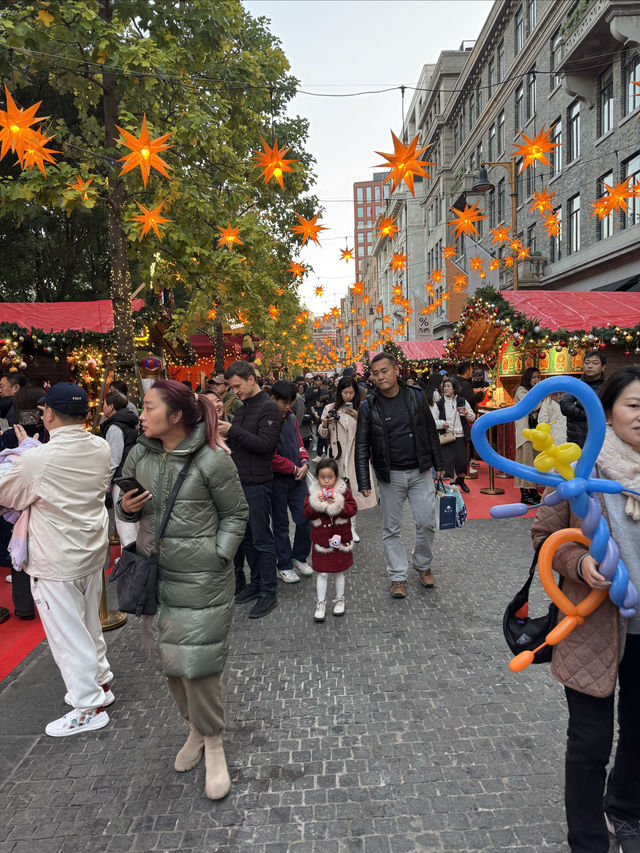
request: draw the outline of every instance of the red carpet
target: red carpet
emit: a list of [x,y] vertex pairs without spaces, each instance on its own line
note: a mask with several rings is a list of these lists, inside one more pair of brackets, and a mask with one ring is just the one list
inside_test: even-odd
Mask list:
[[495,478],[494,487],[504,489],[505,495],[482,495],[479,490],[489,486],[489,472],[487,464],[482,461],[478,467],[479,479],[468,480],[467,484],[471,490],[469,494],[462,493],[467,509],[467,519],[491,517],[489,511],[492,506],[500,504],[520,503],[520,490],[513,487],[513,478]]

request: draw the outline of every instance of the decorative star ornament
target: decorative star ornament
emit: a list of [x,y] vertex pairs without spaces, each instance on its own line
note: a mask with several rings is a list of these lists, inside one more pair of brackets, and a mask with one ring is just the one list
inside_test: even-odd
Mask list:
[[299,161],[283,158],[290,148],[290,146],[279,150],[277,139],[274,141],[273,148],[269,146],[262,137],[261,140],[264,151],[255,151],[256,166],[264,168],[260,176],[264,178],[264,183],[267,184],[273,177],[284,190],[283,177],[283,173],[293,171],[290,164]]
[[491,228],[489,229],[492,235],[491,245],[496,244],[496,243],[501,246],[509,239],[510,228],[507,226],[500,225],[496,228]]
[[536,211],[542,215],[547,212],[552,212],[554,208],[554,201],[555,191],[549,192],[546,187],[540,192],[533,192],[532,195],[533,201],[529,209],[532,213]]
[[136,137],[120,127],[116,126],[122,137],[117,142],[130,149],[131,153],[120,159],[120,162],[125,161],[120,173],[122,175],[140,166],[144,186],[146,188],[151,169],[154,168],[164,176],[170,178],[167,169],[171,168],[158,154],[173,147],[165,144],[166,140],[173,134],[171,132],[151,140],[149,135],[146,118],[144,113],[140,136]]
[[388,162],[377,165],[383,167],[391,167],[390,173],[385,177],[384,182],[392,181],[392,191],[393,193],[403,180],[414,197],[414,176],[432,178],[425,167],[436,165],[435,163],[422,161],[418,158],[431,146],[427,146],[417,149],[418,134],[407,147],[391,132],[394,148],[394,154],[375,151]]
[[546,232],[552,237],[558,237],[560,234],[560,229],[561,225],[558,219],[555,214],[552,213],[545,216],[543,226]]
[[500,259],[496,258],[493,258],[489,263],[489,271],[494,271],[499,269],[500,267]]
[[31,126],[44,120],[45,116],[38,117],[36,113],[42,102],[41,101],[23,110],[17,106],[5,84],[6,110],[0,110],[0,160],[10,151],[15,152],[20,166],[24,169],[26,143],[31,143],[32,149],[34,144],[38,142],[38,135],[43,139],[42,135]]
[[446,259],[454,259],[457,257],[456,246],[443,246],[443,257]]
[[81,176],[77,175],[74,183],[68,185],[69,187],[77,192],[81,195],[83,200],[85,200],[88,198],[87,191],[93,180],[94,179],[88,179],[87,181],[83,181]]
[[362,295],[364,287],[364,283],[361,281],[356,281],[352,287],[352,291],[354,295]]
[[396,272],[407,269],[407,265],[408,257],[406,253],[397,252],[399,253],[393,253],[389,264],[390,268]]
[[324,288],[320,285],[315,287],[315,296],[318,297],[322,297],[324,292]]
[[551,142],[550,135],[554,127],[552,127],[546,130],[543,124],[541,131],[533,137],[529,138],[522,131],[518,131],[524,142],[516,146],[516,150],[512,154],[513,157],[523,157],[523,161],[519,173],[525,169],[535,164],[535,160],[539,160],[547,165],[552,166],[546,155],[560,144]]
[[231,251],[233,251],[234,245],[244,245],[243,242],[239,238],[239,226],[234,228],[230,225],[230,221],[228,221],[228,225],[224,228],[220,226],[217,227],[221,234],[220,238],[218,240],[218,247],[226,246]]
[[484,261],[481,256],[475,256],[470,258],[470,261],[469,261],[471,269],[475,272],[479,272],[483,270]]
[[27,139],[24,144],[23,160],[21,165],[23,169],[28,168],[30,172],[35,164],[46,178],[44,162],[55,164],[56,162],[52,155],[60,152],[46,147],[46,143],[53,137],[46,137],[37,130],[31,133],[31,138]]
[[317,224],[320,213],[308,220],[295,213],[298,219],[300,224],[289,228],[294,233],[301,234],[303,247],[309,238],[319,246],[318,233],[323,230],[327,230],[325,226]]
[[292,279],[298,278],[302,279],[308,268],[303,265],[293,261],[290,264],[288,271],[292,273]]
[[442,269],[434,269],[431,274],[430,281],[434,284],[438,284],[442,282],[443,277],[443,273]]
[[397,217],[388,217],[380,216],[377,223],[378,231],[378,235],[383,238],[386,237],[394,237],[399,231],[398,227],[395,224]]
[[280,313],[280,309],[275,305],[273,304],[269,306],[268,311],[269,316],[273,319],[276,320],[278,319]]
[[449,221],[449,224],[453,225],[456,238],[464,234],[468,236],[475,235],[479,237],[479,233],[474,223],[481,221],[486,219],[486,215],[482,214],[477,206],[479,202],[475,202],[470,208],[465,202],[465,209],[461,210],[454,208],[450,208],[454,215],[454,219]]
[[353,259],[353,249],[347,248],[341,251],[340,260],[344,260],[348,262]]
[[617,210],[627,213],[628,209],[627,199],[632,198],[635,194],[634,189],[629,186],[632,176],[628,176],[623,182],[618,182],[615,186],[610,186],[603,181],[603,186],[607,193],[602,199],[604,203],[606,211],[605,215]]
[[142,223],[140,239],[146,236],[150,229],[153,229],[158,238],[163,239],[158,227],[173,221],[162,216],[160,213],[165,202],[162,202],[152,209],[147,208],[136,201],[142,213],[132,218],[132,221],[136,221]]

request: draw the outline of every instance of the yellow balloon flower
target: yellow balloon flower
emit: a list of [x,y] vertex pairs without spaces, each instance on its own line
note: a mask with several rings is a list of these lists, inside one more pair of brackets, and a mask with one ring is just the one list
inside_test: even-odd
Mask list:
[[577,461],[581,455],[581,448],[577,444],[570,442],[556,445],[551,434],[551,427],[549,423],[540,423],[533,429],[523,428],[523,436],[532,443],[534,449],[539,452],[534,461],[534,467],[545,474],[554,468],[566,480],[573,479],[575,475],[571,463]]

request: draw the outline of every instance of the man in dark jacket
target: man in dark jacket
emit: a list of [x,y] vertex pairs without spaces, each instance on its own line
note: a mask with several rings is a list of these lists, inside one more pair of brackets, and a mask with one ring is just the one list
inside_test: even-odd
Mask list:
[[[130,410],[127,397],[119,391],[112,388],[105,397],[103,408],[104,419],[100,425],[100,433],[110,446],[110,490],[114,507],[120,498],[120,489],[113,481],[121,476],[124,463],[130,451],[137,441],[139,417],[137,413]],[[115,524],[122,549],[137,539],[138,524],[124,521],[115,514]],[[109,559],[109,553],[105,559]]]
[[484,397],[484,392],[480,390],[474,390],[471,379],[472,375],[471,363],[467,361],[458,364],[456,377],[460,386],[459,396],[465,399],[470,405],[476,416],[478,412],[478,406]]
[[244,553],[250,568],[251,582],[235,596],[238,603],[258,599],[249,614],[249,618],[261,618],[276,606],[276,552],[271,526],[272,461],[280,435],[282,420],[277,405],[259,386],[253,366],[246,361],[236,361],[229,366],[224,375],[232,390],[243,403],[234,416],[232,423],[219,422],[219,432],[229,443],[249,508],[249,518],[243,543]]
[[369,459],[378,478],[382,519],[382,538],[387,561],[387,570],[391,583],[391,595],[395,598],[405,598],[408,572],[408,559],[401,537],[404,503],[409,500],[416,528],[416,537],[412,560],[423,586],[430,589],[435,583],[431,565],[435,523],[435,490],[431,471],[434,467],[440,477],[445,474],[438,435],[433,418],[422,391],[415,386],[409,387],[398,383],[399,370],[394,357],[388,353],[378,353],[371,362],[371,372],[376,388],[361,405],[358,417],[355,447],[356,475],[360,492],[367,497],[370,493]]
[[[586,438],[588,425],[585,411],[582,405],[572,394],[564,393],[560,401],[561,412],[566,417],[567,425],[567,442],[574,442],[583,448]],[[600,350],[590,350],[585,355],[583,363],[583,373],[582,380],[598,394],[605,381],[604,374],[606,363],[606,356]]]

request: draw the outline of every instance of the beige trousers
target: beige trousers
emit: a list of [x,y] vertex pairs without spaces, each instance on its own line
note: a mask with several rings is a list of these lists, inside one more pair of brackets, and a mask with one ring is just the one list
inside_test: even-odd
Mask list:
[[205,736],[211,736],[220,734],[224,731],[225,719],[222,692],[221,673],[197,679],[189,679],[183,676],[178,677],[172,676],[166,676],[168,688],[174,699],[182,716],[192,724],[198,732]]

